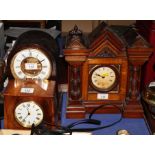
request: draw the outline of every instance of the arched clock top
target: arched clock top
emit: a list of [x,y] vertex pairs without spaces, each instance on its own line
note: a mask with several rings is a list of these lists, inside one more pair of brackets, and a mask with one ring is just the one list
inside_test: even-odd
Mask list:
[[29,78],[34,79],[56,79],[57,70],[56,65],[58,57],[58,51],[57,47],[56,42],[50,35],[45,32],[34,30],[36,31],[29,31],[22,34],[17,40],[13,48],[8,56],[7,63],[7,73],[9,78],[12,79],[25,79]]

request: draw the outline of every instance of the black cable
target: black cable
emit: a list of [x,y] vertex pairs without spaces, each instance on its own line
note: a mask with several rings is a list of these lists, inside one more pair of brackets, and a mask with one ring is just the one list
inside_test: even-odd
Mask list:
[[[122,120],[122,115],[123,111],[122,108],[118,107],[117,105],[111,104],[105,104],[97,107],[89,114],[89,118],[87,119],[80,120],[72,123],[64,127],[65,126],[57,126],[44,121],[45,122],[41,122],[43,123],[35,127],[33,123],[31,130],[31,135],[35,134],[40,135],[64,135],[68,134],[71,135],[73,131],[74,132],[88,132],[110,127],[118,123]],[[91,128],[72,128],[74,127],[81,124],[90,124],[99,125],[102,123],[98,120],[94,119],[92,119],[92,117],[96,111],[109,105],[115,107],[120,113],[120,118],[112,123],[108,124],[109,125],[99,127]],[[46,125],[52,126],[56,129],[49,130]]]
[[114,106],[115,108],[119,110],[120,114],[120,118],[114,122],[108,125],[94,128],[79,128],[71,129],[75,126],[78,126],[76,125],[87,123],[83,120],[82,120],[72,123],[66,127],[71,128],[69,129],[73,132],[88,132],[98,130],[105,128],[110,127],[118,123],[122,120],[122,113],[123,113],[122,109],[118,107],[119,106],[112,104],[114,105],[110,104],[103,104],[105,105],[101,105],[96,108],[90,113],[88,121],[90,118],[91,120],[91,118],[96,111],[100,109],[110,105],[110,106]]
[[[40,125],[36,126],[33,124],[32,123],[31,131],[30,135],[71,135],[72,133],[72,132],[69,128],[60,126],[57,126],[53,124],[51,124],[47,122],[42,122]],[[54,128],[55,129],[50,129],[46,126],[53,126]]]
[[73,127],[80,124],[90,124],[99,125],[102,123],[98,120],[92,119],[82,119],[84,120],[80,120],[72,123],[67,126],[67,127],[71,129]]

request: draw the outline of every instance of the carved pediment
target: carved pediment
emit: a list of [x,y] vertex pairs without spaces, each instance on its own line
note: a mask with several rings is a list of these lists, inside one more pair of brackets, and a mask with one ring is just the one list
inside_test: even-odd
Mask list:
[[104,58],[112,57],[116,57],[116,56],[112,50],[107,47],[105,47],[102,51],[97,54],[96,53],[96,57],[106,57]]
[[109,44],[110,43],[107,43],[103,44],[96,49],[90,52],[89,57],[106,57],[104,58],[109,57],[115,57],[119,56],[117,49],[116,49]]
[[130,48],[146,48],[150,47],[150,45],[142,36],[138,35],[135,39],[133,43]]
[[82,41],[78,38],[72,38],[72,39],[69,44],[68,44],[66,48],[69,49],[80,49],[87,48],[80,42]]
[[70,31],[68,36],[67,39],[66,49],[85,49],[86,48],[83,41],[83,35],[81,29],[80,31],[76,25],[75,25],[73,29]]
[[118,35],[114,33],[111,29],[107,27],[108,28],[104,28],[104,30],[102,30],[99,36],[93,41],[91,43],[90,47],[91,51],[89,56],[92,57],[112,57],[123,56],[127,54],[125,52],[124,48],[125,50],[125,45],[124,43],[119,36],[116,36]]

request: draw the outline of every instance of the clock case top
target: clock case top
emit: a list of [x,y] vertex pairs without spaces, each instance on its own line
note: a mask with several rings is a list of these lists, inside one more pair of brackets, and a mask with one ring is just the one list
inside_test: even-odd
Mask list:
[[[92,33],[83,35],[78,28],[75,28],[69,32],[69,34],[66,38],[66,45],[64,51],[66,61],[69,63],[68,75],[70,75],[68,83],[69,83],[68,103],[67,108],[67,117],[71,118],[76,117],[84,117],[85,113],[89,113],[93,108],[99,105],[106,103],[116,103],[120,105],[124,110],[124,117],[143,117],[143,112],[142,107],[140,104],[139,94],[140,88],[141,74],[141,66],[147,61],[153,50],[151,46],[147,42],[135,29],[133,26],[108,26],[105,22],[101,22],[97,28],[92,31]],[[110,91],[108,92],[109,96],[109,100],[97,100],[97,95],[99,92],[90,90],[89,73],[91,67],[98,65],[112,65],[116,67],[121,65],[119,83],[119,87],[116,92]],[[103,111],[107,113],[116,111],[107,109]],[[74,74],[75,70],[79,70],[77,74]],[[79,80],[78,88],[76,84]],[[81,93],[78,94],[79,89]]]
[[42,31],[36,30],[33,30],[25,32],[19,36],[15,43],[15,44],[10,52],[8,56],[7,61],[6,71],[9,78],[10,79],[14,79],[13,75],[12,75],[10,67],[11,61],[14,55],[20,51],[28,48],[32,48],[37,49],[44,53],[49,59],[51,63],[52,67],[52,72],[49,78],[49,80],[56,80],[57,78],[56,79],[57,74],[57,70],[56,66],[58,59],[58,48],[55,40],[47,33]]

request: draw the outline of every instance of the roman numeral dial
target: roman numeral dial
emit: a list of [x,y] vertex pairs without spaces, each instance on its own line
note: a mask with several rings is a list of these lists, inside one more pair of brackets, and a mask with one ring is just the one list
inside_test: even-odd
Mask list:
[[15,109],[15,110],[14,114],[17,121],[20,125],[26,128],[31,128],[32,124],[34,124],[36,126],[40,124],[42,122],[43,118],[43,111],[41,107],[36,103],[33,101],[29,101],[27,102],[23,102],[18,105]]
[[29,49],[24,49],[16,53],[12,59],[11,62],[10,66],[12,74],[13,74],[14,78],[19,79],[31,78],[32,79],[43,79],[41,80],[47,79],[50,77],[52,70],[52,66],[50,61],[48,58],[41,50],[33,48],[27,48]]

